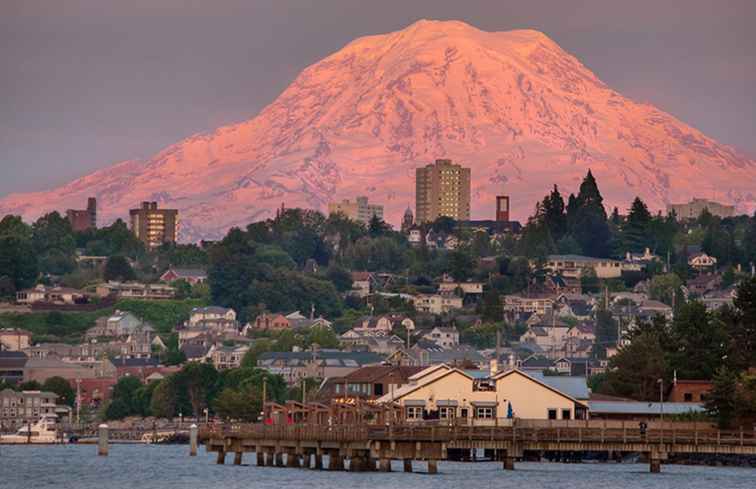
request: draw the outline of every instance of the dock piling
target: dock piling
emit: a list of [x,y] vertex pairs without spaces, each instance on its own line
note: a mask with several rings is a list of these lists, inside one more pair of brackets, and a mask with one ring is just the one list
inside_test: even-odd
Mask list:
[[98,428],[98,456],[107,456],[109,452],[109,442],[108,438],[109,434],[109,429],[107,424],[100,424]]
[[198,446],[198,428],[196,424],[192,424],[190,428],[190,456],[197,456]]

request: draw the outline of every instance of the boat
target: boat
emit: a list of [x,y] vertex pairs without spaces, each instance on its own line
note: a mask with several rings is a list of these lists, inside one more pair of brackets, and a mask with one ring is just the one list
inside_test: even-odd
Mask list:
[[22,426],[15,434],[4,435],[0,435],[0,444],[52,444],[65,442],[65,436],[60,437],[56,427],[56,416],[53,414],[45,414],[34,424]]

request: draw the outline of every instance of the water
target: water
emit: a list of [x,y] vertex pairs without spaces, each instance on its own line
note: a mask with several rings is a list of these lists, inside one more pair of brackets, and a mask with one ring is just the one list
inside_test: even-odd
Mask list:
[[[245,454],[242,466],[232,466],[233,454],[227,457],[227,465],[215,465],[215,454],[207,454],[201,447],[199,456],[190,459],[187,446],[111,445],[109,457],[97,457],[95,445],[71,445],[67,446],[0,446],[0,489],[215,489],[294,489],[298,488],[329,489],[445,489],[510,489],[632,489],[636,488],[695,489],[711,488],[722,489],[756,488],[756,469],[738,468],[664,465],[661,474],[650,474],[648,464],[595,464],[517,463],[515,472],[503,471],[499,463],[469,463],[439,462],[439,475],[424,475],[425,463],[414,462],[415,473],[359,473],[318,471],[254,466],[255,454]],[[400,472],[402,463],[394,462],[393,469]]]

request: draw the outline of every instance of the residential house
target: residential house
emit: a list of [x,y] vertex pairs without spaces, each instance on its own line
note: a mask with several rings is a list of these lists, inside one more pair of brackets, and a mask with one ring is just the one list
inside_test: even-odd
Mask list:
[[362,271],[356,271],[351,273],[352,283],[353,281],[351,294],[361,298],[366,298],[372,291],[372,275],[370,272]]
[[206,307],[193,308],[190,313],[189,324],[191,326],[203,325],[208,326],[212,324],[220,323],[225,324],[229,322],[236,322],[236,313],[233,309],[215,306],[208,306]]
[[702,253],[695,254],[688,259],[688,264],[693,268],[698,271],[706,271],[715,269],[717,264],[717,259],[714,257],[709,255],[704,252],[700,252]]
[[455,282],[448,276],[444,276],[443,280],[440,282],[438,290],[441,295],[445,293],[450,294],[455,293],[459,290],[466,295],[475,295],[479,296],[483,294],[483,282]]
[[275,331],[279,331],[291,328],[289,320],[282,314],[263,313],[256,317],[254,323],[254,329],[258,330]]
[[701,297],[710,292],[719,290],[722,282],[722,278],[720,274],[712,273],[703,273],[687,281],[686,286],[690,293],[698,297]]
[[231,346],[213,345],[207,353],[206,357],[217,369],[222,370],[226,369],[239,368],[245,355],[249,351],[250,347],[245,345],[237,346]]
[[706,307],[710,311],[716,311],[725,305],[732,306],[737,292],[736,287],[732,286],[722,290],[717,290],[706,293],[700,300]]
[[369,334],[375,334],[386,335],[391,333],[394,327],[394,322],[391,316],[384,315],[382,316],[365,316],[361,318],[354,324],[353,329],[355,332]]
[[638,308],[638,315],[640,319],[650,320],[651,319],[658,315],[665,317],[667,320],[671,320],[673,316],[673,309],[669,306],[659,301],[648,299],[643,301]]
[[452,293],[444,293],[442,294],[419,294],[413,297],[414,306],[417,311],[439,315],[451,312],[451,311],[463,308],[463,299]]
[[171,283],[175,281],[182,280],[192,285],[203,283],[207,282],[207,272],[205,269],[197,268],[185,268],[171,267],[160,276],[160,281],[167,283]]
[[459,331],[454,327],[435,327],[423,336],[423,338],[434,343],[444,349],[451,349],[459,345]]
[[88,300],[86,294],[79,290],[75,289],[56,286],[48,286],[39,284],[33,288],[24,290],[17,292],[16,301],[21,304],[37,304],[41,303],[59,305],[70,305],[84,303]]
[[311,317],[307,317],[301,314],[300,311],[295,311],[287,315],[286,318],[289,322],[291,329],[296,330],[304,330],[312,328],[317,328],[321,327],[330,329],[332,327],[332,323],[321,316],[316,318],[314,316],[314,309],[311,312]]
[[503,308],[505,315],[510,315],[524,313],[532,313],[540,315],[550,315],[554,307],[554,303],[556,298],[553,294],[547,294],[537,293],[535,294],[512,294],[503,296]]
[[281,374],[289,385],[295,384],[303,378],[313,377],[318,378],[343,377],[363,366],[380,364],[384,358],[374,353],[366,352],[350,352],[326,350],[318,350],[314,351],[286,352],[265,352],[258,357],[257,366],[275,374]]
[[13,351],[21,351],[29,347],[31,343],[32,333],[26,330],[18,328],[0,328],[0,350]]
[[114,313],[106,318],[101,318],[96,321],[95,326],[89,329],[85,334],[85,338],[89,340],[104,337],[113,338],[122,337],[126,337],[130,335],[139,335],[147,337],[151,340],[155,330],[152,325],[142,320],[132,313],[127,311],[116,310]]
[[175,295],[175,291],[174,287],[164,284],[147,284],[132,282],[124,283],[111,281],[97,286],[96,293],[99,297],[103,297],[114,296],[118,298],[149,299],[172,299]]
[[592,269],[598,278],[604,279],[621,277],[623,265],[620,261],[603,258],[596,258],[578,255],[549,255],[546,261],[545,268],[551,272],[557,274],[567,277],[579,278],[584,274],[586,269]]

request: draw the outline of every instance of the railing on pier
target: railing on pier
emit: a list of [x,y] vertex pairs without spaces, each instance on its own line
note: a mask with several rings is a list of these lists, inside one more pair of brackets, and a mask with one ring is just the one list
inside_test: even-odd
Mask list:
[[645,429],[640,428],[638,424],[606,423],[601,421],[537,423],[526,420],[518,420],[509,426],[478,426],[432,423],[393,424],[381,425],[335,425],[331,426],[239,424],[207,426],[201,429],[200,438],[204,440],[212,438],[240,438],[250,440],[260,440],[344,442],[393,441],[421,441],[438,442],[471,441],[490,441],[562,443],[675,444],[719,446],[741,446],[756,447],[756,430],[739,429],[726,431],[713,429],[707,426],[700,428],[694,423],[667,423],[663,426],[657,423]]

